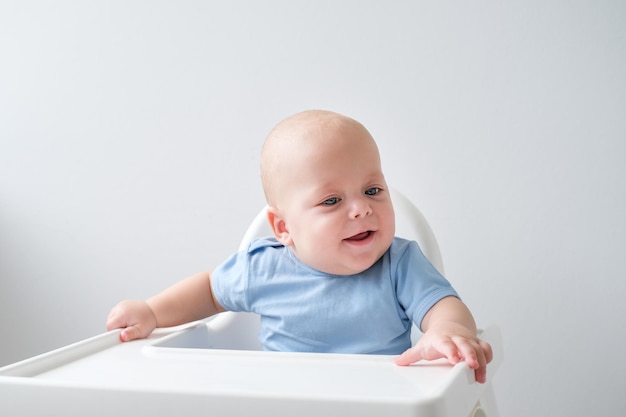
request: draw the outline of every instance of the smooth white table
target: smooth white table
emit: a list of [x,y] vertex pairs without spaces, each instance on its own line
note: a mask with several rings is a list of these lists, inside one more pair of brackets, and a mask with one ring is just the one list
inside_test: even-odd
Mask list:
[[488,368],[489,384],[477,384],[472,371],[463,363],[452,366],[444,360],[420,363],[407,367],[395,366],[393,356],[265,352],[256,350],[239,350],[257,348],[255,339],[240,336],[245,327],[234,327],[227,316],[211,321],[194,323],[174,329],[159,329],[148,339],[126,343],[119,343],[119,330],[106,333],[33,358],[0,368],[0,416],[112,416],[117,415],[184,416],[313,416],[336,417],[359,416],[497,417],[491,381],[502,360],[501,336],[497,327],[487,328],[480,336],[492,344],[495,356]]

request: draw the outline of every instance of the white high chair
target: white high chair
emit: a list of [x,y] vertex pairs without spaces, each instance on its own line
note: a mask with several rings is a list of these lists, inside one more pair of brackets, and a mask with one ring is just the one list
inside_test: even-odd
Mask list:
[[[494,358],[488,367],[488,384],[479,384],[474,381],[473,371],[462,362],[453,366],[443,360],[421,363],[406,367],[395,366],[392,356],[277,352],[262,352],[257,337],[260,319],[250,313],[223,313],[212,318],[168,329],[158,329],[147,339],[124,343],[119,342],[119,330],[115,330],[0,369],[0,416],[46,416],[50,415],[79,416],[139,415],[164,416],[175,415],[198,416],[219,413],[220,417],[267,416],[386,417],[390,416],[435,417],[498,417],[491,380],[502,359],[501,338],[497,327],[482,332],[481,337],[492,344]],[[441,257],[434,235],[421,213],[400,193],[393,191],[392,198],[396,212],[397,235],[417,240],[425,254],[437,269],[443,272]],[[242,238],[241,248],[254,237],[271,234],[263,208]]]

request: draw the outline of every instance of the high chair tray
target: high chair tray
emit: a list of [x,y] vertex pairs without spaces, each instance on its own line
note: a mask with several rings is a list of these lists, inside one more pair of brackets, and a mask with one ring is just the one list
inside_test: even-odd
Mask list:
[[[267,352],[247,350],[216,349],[211,338],[211,323],[198,322],[182,330],[160,329],[147,339],[125,343],[119,343],[119,330],[106,333],[30,359],[0,368],[0,416],[169,415],[202,416],[323,416],[327,417],[366,416],[469,416],[488,385],[475,383],[472,371],[463,363],[452,366],[445,361],[422,362],[408,367],[398,367],[393,362],[393,356]],[[501,360],[499,329],[492,327],[483,332],[482,337],[494,346],[495,359],[488,367],[488,378],[492,377]]]

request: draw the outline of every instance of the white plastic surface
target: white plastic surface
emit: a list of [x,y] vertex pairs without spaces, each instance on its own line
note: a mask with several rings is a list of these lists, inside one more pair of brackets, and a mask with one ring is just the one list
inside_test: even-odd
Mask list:
[[[218,320],[194,323],[190,328],[169,333],[168,329],[159,330],[148,339],[120,344],[118,330],[0,369],[0,416],[90,415],[95,416],[120,414],[205,416],[218,411],[220,416],[351,416],[468,416],[476,412],[477,403],[483,398],[489,398],[491,386],[474,383],[473,372],[464,364],[452,366],[444,361],[421,363],[406,368],[393,365],[393,356],[262,352],[251,350],[214,349],[210,347],[238,344],[232,337],[237,334]],[[482,336],[494,346],[496,355],[488,370],[491,378],[501,362],[500,336],[497,328],[490,328]]]

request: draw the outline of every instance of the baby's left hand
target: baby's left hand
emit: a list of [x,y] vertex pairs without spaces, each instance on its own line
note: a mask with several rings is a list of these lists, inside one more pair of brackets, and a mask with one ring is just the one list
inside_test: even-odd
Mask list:
[[405,351],[402,355],[394,360],[397,365],[405,366],[420,360],[431,360],[447,358],[453,365],[464,360],[470,368],[475,370],[475,377],[477,382],[482,383],[486,382],[486,367],[493,357],[492,348],[488,343],[476,337],[473,331],[460,324],[453,322],[439,322],[428,329],[415,346]]

